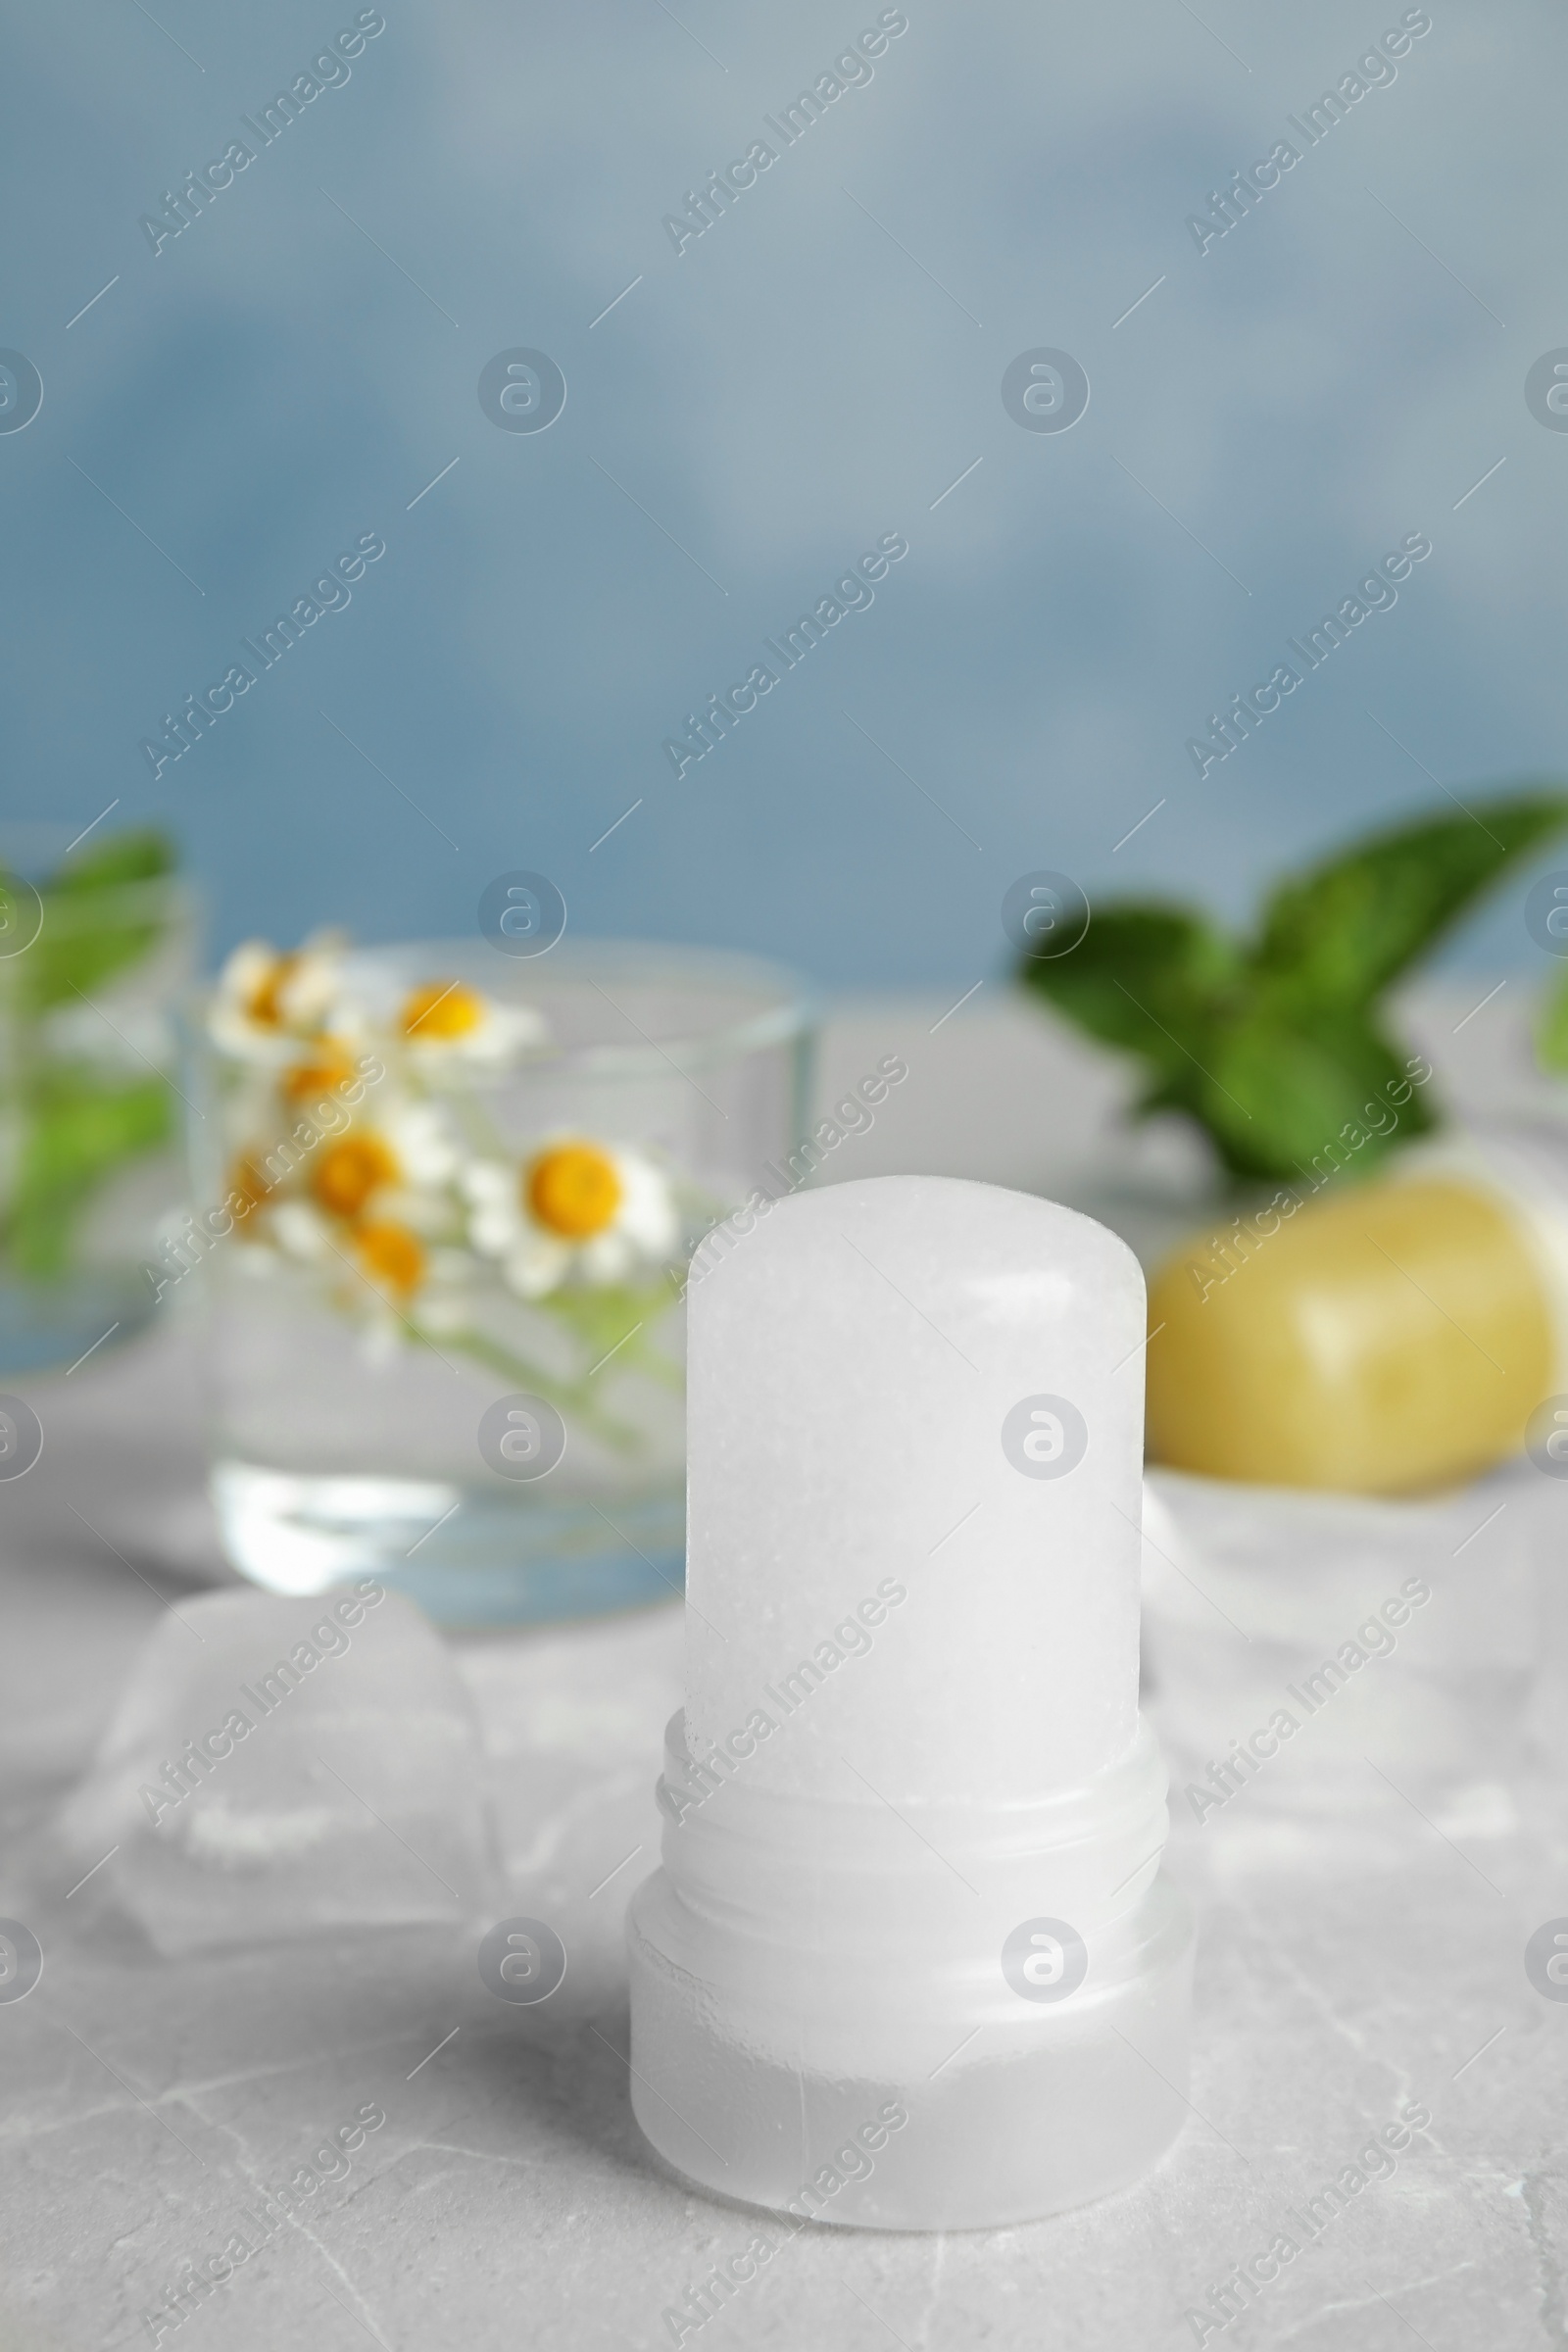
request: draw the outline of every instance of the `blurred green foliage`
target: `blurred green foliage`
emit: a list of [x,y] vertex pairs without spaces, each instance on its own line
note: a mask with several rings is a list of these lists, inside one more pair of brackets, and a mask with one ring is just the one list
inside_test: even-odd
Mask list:
[[[133,1157],[163,1146],[172,1134],[172,1091],[165,1078],[151,1071],[128,1080],[107,1073],[103,1060],[61,1048],[50,1034],[51,1019],[128,973],[160,945],[170,922],[168,895],[157,887],[174,871],[175,852],[167,837],[150,828],[112,835],[86,854],[67,860],[36,887],[43,922],[33,941],[0,964],[0,1104],[5,1130],[4,1183],[0,1190],[0,1244],[14,1273],[44,1282],[70,1273],[79,1219],[105,1180]],[[0,894],[17,920],[36,920],[31,889],[22,878],[0,867]]]
[[[1227,1172],[1240,1179],[1290,1179],[1358,1115],[1375,1094],[1404,1076],[1404,1057],[1383,1025],[1383,996],[1514,865],[1568,824],[1568,798],[1556,790],[1479,803],[1477,814],[1431,819],[1378,833],[1281,884],[1264,903],[1254,936],[1239,940],[1194,909],[1152,901],[1129,901],[1095,909],[1087,934],[1073,951],[1054,958],[1025,956],[1019,978],[1094,1038],[1138,1056],[1148,1074],[1138,1112],[1180,1109],[1205,1128]],[[1391,1138],[1368,1137],[1360,1166],[1434,1123],[1432,1111],[1414,1095]],[[1550,1036],[1568,1068],[1568,995],[1565,990]]]

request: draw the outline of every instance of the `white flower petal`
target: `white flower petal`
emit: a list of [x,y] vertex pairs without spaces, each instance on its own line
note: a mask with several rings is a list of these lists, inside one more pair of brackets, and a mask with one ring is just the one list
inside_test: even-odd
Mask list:
[[266,982],[278,961],[276,952],[269,943],[259,940],[250,940],[236,947],[224,962],[219,978],[219,989],[224,996],[248,1002]]
[[340,996],[332,1008],[330,1030],[327,1042],[340,1045],[354,1055],[363,1052],[373,1042],[374,1026],[365,1006],[354,1001]]
[[278,1008],[286,1024],[295,1029],[318,1028],[333,1005],[338,986],[338,965],[335,957],[303,952],[277,992]]
[[564,1245],[542,1236],[529,1234],[513,1250],[505,1260],[504,1273],[511,1288],[525,1298],[540,1298],[558,1287],[569,1269],[572,1253]]
[[623,1234],[611,1230],[596,1237],[582,1247],[578,1261],[586,1277],[593,1283],[608,1284],[623,1280],[635,1263],[636,1251],[633,1243]]
[[614,1230],[624,1235],[649,1256],[663,1257],[671,1253],[678,1238],[679,1222],[670,1186],[661,1171],[638,1154],[623,1152],[616,1154],[615,1164],[622,1188],[622,1199],[614,1220]]
[[312,1204],[304,1200],[286,1200],[278,1203],[271,1214],[272,1232],[279,1245],[288,1255],[307,1262],[318,1262],[330,1253],[330,1235],[325,1221]]
[[427,1236],[447,1228],[451,1214],[449,1202],[440,1193],[409,1185],[378,1189],[372,1199],[376,1218],[386,1218],[405,1224],[416,1234]]
[[439,1112],[430,1104],[404,1102],[385,1105],[377,1122],[407,1176],[416,1184],[430,1185],[444,1183],[456,1170],[459,1157]]
[[504,1202],[514,1205],[516,1199],[516,1178],[514,1172],[495,1161],[476,1160],[466,1163],[459,1171],[458,1182],[466,1197],[477,1206],[499,1205]]
[[274,1066],[291,1057],[291,1044],[279,1038],[277,1033],[255,1024],[234,1004],[220,1002],[214,1004],[209,1016],[209,1034],[222,1052],[237,1059]]
[[470,1218],[468,1230],[473,1247],[486,1255],[497,1257],[504,1256],[516,1246],[519,1238],[519,1224],[516,1218],[498,1208],[485,1208],[474,1211]]
[[525,1052],[536,1052],[550,1041],[548,1025],[535,1007],[503,1005],[487,998],[478,998],[478,1016],[472,1027],[451,1036],[415,1034],[407,1041],[411,1056],[432,1068],[459,1064],[495,1069]]
[[496,1065],[514,1057],[542,1051],[551,1043],[551,1034],[545,1018],[535,1007],[490,1004],[484,1021],[467,1042],[471,1058]]

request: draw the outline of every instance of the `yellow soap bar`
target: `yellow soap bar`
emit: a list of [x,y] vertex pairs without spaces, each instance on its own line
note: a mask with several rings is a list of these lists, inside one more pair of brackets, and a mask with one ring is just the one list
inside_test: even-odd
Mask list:
[[1229,1230],[1198,1235],[1163,1267],[1151,1288],[1147,1425],[1152,1455],[1163,1463],[1227,1480],[1391,1494],[1457,1483],[1520,1449],[1528,1416],[1553,1386],[1555,1338],[1547,1293],[1527,1238],[1505,1204],[1450,1177],[1351,1185],[1331,1198],[1292,1205],[1290,1195]]

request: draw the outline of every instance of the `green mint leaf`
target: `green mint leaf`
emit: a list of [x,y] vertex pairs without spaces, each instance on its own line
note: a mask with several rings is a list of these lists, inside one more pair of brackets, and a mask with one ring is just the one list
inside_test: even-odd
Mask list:
[[107,836],[96,846],[67,859],[42,887],[46,892],[78,892],[122,888],[128,884],[160,879],[173,872],[178,857],[172,840],[156,828],[134,828]]
[[162,886],[174,868],[175,851],[168,837],[151,827],[118,833],[67,861],[41,886],[43,923],[40,935],[24,959],[19,980],[34,1012],[88,996],[149,956],[166,932],[171,910]]
[[1568,971],[1566,969],[1544,1004],[1538,1019],[1535,1035],[1537,1060],[1543,1070],[1557,1074],[1568,1072]]
[[1556,791],[1478,804],[1475,816],[1462,814],[1407,825],[1371,837],[1278,889],[1266,904],[1254,960],[1259,971],[1296,985],[1301,1004],[1365,1006],[1432,947],[1508,868],[1568,823],[1568,797]]
[[[1140,1110],[1178,1109],[1204,1127],[1226,1168],[1236,1177],[1297,1181],[1327,1154],[1365,1171],[1391,1148],[1434,1124],[1435,1110],[1408,1083],[1409,1070],[1378,1021],[1379,999],[1508,868],[1568,825],[1568,793],[1543,790],[1479,804],[1475,812],[1425,820],[1374,835],[1279,886],[1265,906],[1254,944],[1235,944],[1194,912],[1155,903],[1129,902],[1096,909],[1086,939],[1060,958],[1022,960],[1017,976],[1091,1036],[1138,1055],[1149,1076]],[[1537,1045],[1544,1066],[1568,1070],[1567,978],[1542,1022]]]
[[124,1087],[106,1088],[91,1072],[77,1065],[56,1064],[41,1078],[28,1103],[7,1219],[6,1244],[17,1270],[35,1278],[49,1278],[67,1271],[75,1221],[103,1181],[124,1162],[167,1142],[172,1133],[172,1092],[163,1080],[151,1077]]
[[38,1282],[58,1280],[71,1271],[73,1234],[82,1202],[74,1196],[60,1194],[49,1200],[34,1200],[15,1209],[7,1229],[7,1253],[12,1268],[26,1280]]
[[1088,933],[1076,948],[1055,958],[1025,957],[1017,968],[1020,980],[1102,1043],[1136,1054],[1147,1065],[1152,1080],[1144,1108],[1174,1106],[1196,1109],[1195,1088],[1200,1086],[1216,1026],[1236,993],[1243,972],[1235,946],[1194,912],[1157,902],[1128,902],[1095,912]]
[[109,981],[130,969],[151,954],[167,928],[164,910],[148,906],[133,910],[125,897],[105,898],[103,915],[82,919],[94,903],[84,898],[77,906],[69,899],[45,896],[43,930],[26,956],[26,977],[35,1010],[91,997]]
[[1420,1091],[1413,1089],[1404,1058],[1363,1011],[1329,1008],[1302,1024],[1284,1006],[1263,997],[1215,1041],[1212,1075],[1197,1113],[1207,1128],[1229,1172],[1238,1177],[1298,1183],[1304,1174],[1315,1181],[1341,1165],[1361,1174],[1374,1166],[1394,1143],[1429,1130],[1433,1116]]
[[92,858],[68,862],[42,892],[43,923],[39,937],[26,955],[24,978],[36,1010],[90,996],[114,978],[133,967],[153,952],[168,928],[171,907],[164,889],[173,854],[162,835],[149,831],[110,838]]

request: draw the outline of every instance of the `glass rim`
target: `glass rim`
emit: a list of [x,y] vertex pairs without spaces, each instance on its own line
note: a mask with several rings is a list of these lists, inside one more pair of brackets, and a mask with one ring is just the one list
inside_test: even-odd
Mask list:
[[[495,1075],[503,1076],[571,1072],[607,1077],[647,1077],[672,1065],[683,1072],[733,1060],[806,1036],[820,1019],[821,998],[812,983],[787,966],[738,951],[636,940],[583,938],[560,943],[533,958],[511,958],[491,950],[500,963],[536,964],[569,975],[591,964],[614,972],[674,980],[716,991],[724,983],[764,999],[760,1005],[717,1027],[628,1045],[600,1043],[526,1053]],[[431,980],[457,964],[471,965],[486,944],[482,939],[446,937],[353,944],[343,955],[346,969],[421,963]],[[223,1059],[235,1058],[208,1031],[205,1016],[217,997],[217,982],[206,979],[185,992],[185,1009],[193,1025]]]

